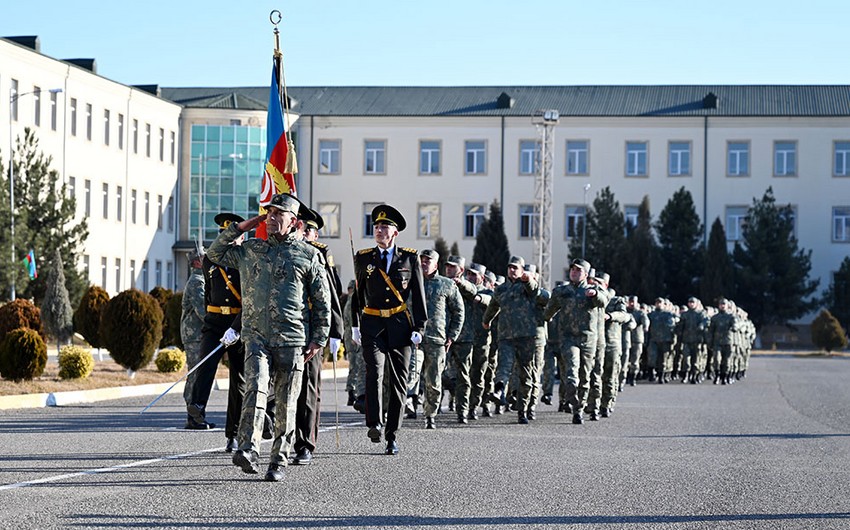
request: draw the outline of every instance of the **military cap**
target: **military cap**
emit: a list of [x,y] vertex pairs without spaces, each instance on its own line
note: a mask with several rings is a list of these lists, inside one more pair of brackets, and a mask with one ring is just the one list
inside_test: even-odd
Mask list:
[[420,254],[420,258],[421,257],[423,256],[436,261],[440,259],[439,253],[432,249],[425,249],[427,250],[423,250]]
[[656,304],[660,303],[664,303],[665,301],[665,299],[661,297],[659,297],[655,299],[654,303]]
[[568,283],[564,280],[559,280],[555,282],[555,287],[559,287],[567,284]]
[[469,268],[465,270],[473,272],[481,276],[484,276],[487,272],[486,267],[480,264],[475,263],[471,263]]
[[265,205],[265,209],[276,208],[282,211],[289,212],[297,216],[298,216],[302,205],[301,201],[291,194],[285,193],[281,194],[275,194],[272,198],[269,204]]
[[718,301],[718,306],[723,304],[727,304],[730,302],[725,298],[720,298]]
[[603,282],[607,285],[610,283],[610,276],[608,273],[600,271],[596,271],[595,278]]
[[311,228],[319,230],[324,226],[324,221],[318,212],[302,204],[297,217],[305,223],[306,228]]
[[596,269],[592,267],[588,270],[588,277],[593,278],[595,278],[596,274]]
[[574,259],[571,263],[571,268],[575,267],[583,270],[586,272],[590,272],[590,263],[583,259]]
[[688,303],[692,302],[697,303],[698,301],[699,300],[695,297],[691,296],[692,297],[689,297],[687,301]]
[[488,270],[489,271],[485,271],[484,276],[490,282],[495,284],[497,277],[493,272]]
[[382,223],[397,227],[398,231],[403,231],[406,227],[406,221],[400,212],[392,206],[386,204],[382,204],[373,208],[371,217],[373,225],[376,224]]
[[516,266],[520,268],[523,268],[525,264],[525,261],[523,257],[519,256],[511,256],[508,263],[508,267],[512,266]]
[[525,272],[532,273],[536,273],[537,269],[536,265],[532,264],[525,264],[524,267]]
[[461,269],[465,268],[465,258],[460,256],[455,255],[451,255],[447,258],[446,263],[454,265]]
[[505,283],[505,277],[502,275],[497,275],[495,281],[496,285],[500,285]]
[[220,230],[224,230],[232,223],[239,223],[245,220],[244,218],[234,213],[224,212],[225,213],[220,213],[214,217],[214,221],[218,226]]

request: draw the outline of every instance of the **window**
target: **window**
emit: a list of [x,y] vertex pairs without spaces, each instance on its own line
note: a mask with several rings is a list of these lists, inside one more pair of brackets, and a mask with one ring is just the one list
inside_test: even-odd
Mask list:
[[84,183],[85,197],[85,216],[86,218],[90,217],[91,213],[91,181],[87,178]]
[[104,111],[104,145],[108,146],[110,142],[110,111],[106,109]]
[[340,238],[340,226],[341,222],[340,217],[341,207],[341,203],[317,203],[317,210],[324,221],[324,225],[320,232],[322,237],[335,238]]
[[670,141],[669,144],[669,161],[668,168],[669,176],[687,176],[691,174],[691,142]]
[[486,147],[484,141],[465,141],[465,174],[470,175],[480,175],[485,174],[486,170],[485,158],[486,156]]
[[850,242],[850,207],[846,206],[834,207],[832,213],[832,223],[833,227],[832,240],[835,242]]
[[116,217],[118,221],[122,221],[123,209],[123,186],[116,186]]
[[102,204],[103,208],[102,209],[103,218],[106,219],[108,218],[109,183],[103,183],[102,188]]
[[440,204],[432,203],[420,203],[418,206],[418,237],[421,239],[432,239],[440,236]]
[[149,159],[151,155],[151,124],[145,124],[145,134],[146,156]]
[[727,176],[749,176],[749,142],[727,142]]
[[161,231],[163,227],[163,196],[158,194],[157,205],[157,230]]
[[91,142],[92,138],[92,122],[93,118],[92,114],[93,110],[91,104],[86,104],[86,139]]
[[159,260],[155,260],[155,286],[162,286],[162,262]]
[[834,159],[834,176],[850,176],[850,141],[836,141],[834,144],[834,150],[835,154]]
[[464,207],[464,238],[476,238],[478,234],[479,229],[485,218],[485,204],[466,204]]
[[86,283],[89,283],[90,279],[90,259],[89,255],[83,255],[83,261],[84,277],[86,281]]
[[57,128],[58,104],[58,93],[54,91],[50,91],[50,101],[51,107],[50,111],[51,121],[51,130],[56,132]]
[[170,164],[174,166],[176,159],[176,134],[174,131],[170,131]]
[[70,118],[71,136],[77,137],[77,98],[71,98],[70,103],[70,110],[71,114]]
[[33,124],[36,126],[40,126],[41,118],[41,88],[37,86],[33,86],[33,97],[34,109]]
[[70,176],[68,182],[68,194],[70,199],[76,199],[76,178],[72,176]]
[[102,257],[101,262],[101,287],[106,290],[107,287],[107,257]]
[[159,159],[161,162],[164,161],[164,130],[163,128],[159,128]]
[[133,189],[131,192],[131,221],[134,225],[136,223],[137,199],[137,190]]
[[565,209],[565,235],[566,239],[570,239],[581,236],[586,213],[586,208],[582,205],[567,205]]
[[174,277],[174,271],[173,262],[169,260],[166,263],[166,281],[167,283],[165,287],[169,289],[173,289]]
[[138,154],[138,120],[134,119],[133,122],[133,150],[134,154]]
[[129,278],[130,282],[130,288],[135,290],[136,286],[136,260],[130,260]]
[[641,177],[648,176],[647,172],[648,142],[626,142],[626,175],[633,177]]
[[143,260],[142,266],[140,275],[142,284],[142,291],[147,292],[149,291],[149,279],[148,260]]
[[624,205],[624,219],[626,227],[626,230],[628,233],[629,227],[633,228],[637,227],[638,221],[639,210],[639,206],[635,205]]
[[10,96],[10,107],[11,121],[18,121],[18,102],[19,98],[18,87],[18,80],[14,79],[11,79]]
[[519,239],[530,239],[538,236],[539,232],[539,214],[535,210],[534,205],[530,204],[519,204]]
[[531,140],[520,140],[520,158],[519,173],[522,175],[534,175],[538,173],[538,163],[540,151],[537,141]]
[[365,173],[370,174],[385,174],[386,141],[381,140],[379,141],[365,141]]
[[584,140],[571,140],[566,143],[567,151],[567,175],[588,175],[588,170],[589,141]]
[[318,172],[321,174],[340,174],[340,140],[320,140],[319,145],[319,165]]
[[174,227],[173,204],[173,197],[169,197],[166,209],[167,227],[167,231],[171,233],[174,231]]
[[119,113],[118,116],[118,144],[119,150],[124,150],[124,115]]
[[737,241],[742,240],[744,228],[746,224],[748,213],[748,206],[726,206],[726,233],[727,241]]
[[150,211],[149,207],[150,205],[150,194],[149,192],[145,192],[144,210],[145,224],[145,225],[149,226],[150,222],[150,214],[149,216]]
[[364,203],[363,206],[364,229],[363,233],[365,237],[372,237],[374,234],[372,218],[372,210],[381,203]]
[[796,142],[792,141],[776,141],[774,144],[774,176],[796,176],[797,172],[796,167]]
[[440,158],[441,144],[439,141],[423,140],[420,143],[420,165],[419,170],[420,174],[424,175],[428,174],[433,175],[440,174]]
[[121,259],[116,257],[115,262],[115,290],[120,292],[121,288]]

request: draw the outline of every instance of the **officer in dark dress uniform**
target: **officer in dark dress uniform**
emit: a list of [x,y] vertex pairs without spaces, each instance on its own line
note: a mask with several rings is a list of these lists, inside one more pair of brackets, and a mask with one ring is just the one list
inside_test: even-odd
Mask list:
[[[305,360],[301,389],[297,402],[295,421],[295,436],[293,464],[306,465],[312,462],[312,454],[316,449],[320,417],[322,355],[317,355]],[[344,332],[340,298],[341,284],[334,266],[333,257],[327,245],[318,242],[318,232],[324,225],[324,221],[317,212],[302,205],[299,212],[299,220],[303,222],[304,240],[318,250],[325,269],[330,289],[330,307],[331,323],[329,335],[329,348],[332,355],[337,356]]]
[[[241,330],[241,319],[236,318],[241,311],[241,295],[239,270],[232,268],[219,266],[204,256],[203,263],[203,272],[205,283],[205,297],[206,313],[204,320],[200,350],[200,357],[204,358],[220,344],[226,342],[224,346],[202,364],[198,370],[189,405],[187,407],[188,417],[185,429],[203,430],[214,428],[215,424],[206,421],[206,408],[214,381],[218,365],[226,351],[230,366],[230,383],[225,434],[228,440],[227,450],[234,450],[244,387],[244,350],[238,335]],[[221,213],[214,218],[221,232],[232,223],[244,221],[243,217],[230,213]]]
[[388,373],[389,401],[384,435],[387,441],[386,454],[393,455],[399,453],[395,435],[402,423],[412,343],[417,345],[421,342],[427,316],[423,279],[419,258],[415,249],[395,246],[396,236],[407,226],[403,216],[394,208],[388,205],[379,205],[372,210],[372,217],[376,247],[360,250],[354,257],[355,277],[358,285],[352,302],[352,331],[355,342],[361,342],[366,369],[366,420],[369,438],[375,443],[381,443],[383,413],[382,402],[385,362]]

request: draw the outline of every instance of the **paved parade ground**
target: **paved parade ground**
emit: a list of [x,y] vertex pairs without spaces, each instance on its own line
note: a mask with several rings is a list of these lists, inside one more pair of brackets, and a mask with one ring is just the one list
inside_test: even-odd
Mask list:
[[[270,444],[263,444],[260,475],[244,475],[223,451],[223,431],[193,432],[180,430],[185,418],[180,395],[169,395],[143,416],[138,413],[152,398],[133,398],[78,406],[0,411],[0,527],[5,528],[463,528],[546,528],[801,529],[850,528],[850,358],[800,358],[778,354],[754,357],[746,380],[735,385],[641,384],[622,393],[611,418],[572,426],[571,417],[543,404],[532,425],[517,425],[515,415],[507,414],[456,425],[453,412],[439,415],[437,431],[425,431],[423,421],[406,421],[399,437],[400,455],[383,456],[383,445],[369,443],[362,416],[346,406],[341,392],[339,447],[334,432],[332,381],[324,381],[322,432],[313,465],[289,467],[283,483],[262,482]],[[210,402],[211,421],[223,424],[226,392],[217,391]]]

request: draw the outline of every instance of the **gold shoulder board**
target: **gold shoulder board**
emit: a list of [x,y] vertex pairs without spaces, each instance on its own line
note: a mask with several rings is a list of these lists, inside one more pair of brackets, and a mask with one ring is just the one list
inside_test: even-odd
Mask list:
[[400,250],[402,250],[402,251],[416,255],[418,251],[416,249],[407,247],[401,247]]
[[368,254],[368,253],[372,252],[373,248],[365,248],[367,249],[362,249],[358,251],[358,255]]
[[316,241],[310,241],[310,244],[317,248],[323,249],[327,248],[327,245],[323,243]]

